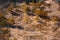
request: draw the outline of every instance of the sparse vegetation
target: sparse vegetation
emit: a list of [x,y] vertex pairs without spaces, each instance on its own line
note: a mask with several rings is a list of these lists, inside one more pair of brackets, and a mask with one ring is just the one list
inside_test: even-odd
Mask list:
[[48,18],[47,15],[47,11],[42,10],[40,9],[36,9],[35,12],[36,15],[36,19],[39,19],[39,17],[44,18]]
[[0,40],[9,40],[10,34],[9,35],[9,30],[6,28],[0,28]]
[[20,7],[22,8],[24,13],[27,13],[27,5],[25,4]]
[[5,17],[5,16],[1,11],[0,14],[0,40],[9,40],[9,35],[10,37],[9,30],[10,29],[6,28],[7,23],[9,26],[9,24],[13,24],[13,20],[12,22],[13,18],[12,20],[11,18],[7,20]]
[[6,24],[6,18],[5,18],[3,13],[0,12],[0,26],[2,26]]
[[52,19],[52,21],[58,21],[60,19],[56,16],[53,16]]
[[28,21],[28,17],[29,16],[25,15],[24,20],[26,23]]
[[15,37],[14,40],[17,40]]
[[37,22],[39,19],[40,9],[36,9],[35,11],[36,17]]
[[0,26],[5,26],[7,24],[13,24],[14,22],[13,18],[11,17],[8,19],[6,19],[4,14],[1,12],[0,15],[1,15],[0,18]]
[[10,12],[14,7],[12,2],[9,6],[8,8],[7,6],[7,10],[6,8],[7,12]]
[[14,24],[14,20],[11,16],[11,18],[7,19],[7,23],[10,24]]
[[[34,33],[36,33],[36,36],[39,35],[39,36],[43,36],[43,38],[41,40],[49,40],[49,38],[53,39],[53,40],[57,40],[57,39],[53,39],[54,38],[54,35],[56,31],[56,36],[55,37],[58,36],[59,37],[60,35],[59,35],[60,33],[57,33],[58,30],[60,30],[60,19],[57,16],[53,16],[53,15],[50,16],[49,14],[54,14],[55,13],[55,11],[57,12],[58,15],[58,11],[57,10],[54,10],[55,8],[54,8],[54,5],[53,5],[54,3],[54,2],[50,4],[48,3],[49,1],[48,0],[46,1],[47,2],[46,5],[45,2],[42,1],[42,2],[39,1],[39,2],[33,2],[37,0],[31,0],[32,2],[29,3],[29,4],[26,4],[24,1],[23,3],[19,4],[19,3],[17,3],[16,7],[14,6],[14,3],[10,3],[9,6],[6,8],[5,9],[2,9],[3,12],[0,12],[0,40],[9,40],[9,37],[13,40],[20,40],[20,38],[19,37],[24,37],[26,33],[27,34],[27,33],[32,33],[32,34],[30,34],[30,35],[32,35],[32,36],[35,35]],[[36,37],[38,39],[40,40],[40,38],[39,37],[38,38]],[[51,19],[50,18],[51,16],[53,16]],[[4,12],[8,14],[4,14]],[[46,37],[47,39],[45,39],[44,37]],[[10,37],[10,34],[11,34],[11,37]],[[28,2],[29,0],[27,0]],[[11,29],[9,30],[9,28]],[[57,4],[55,5],[56,6]],[[50,7],[51,7],[51,10]],[[29,34],[28,34],[29,37]],[[51,7],[51,6],[53,6]],[[5,9],[7,9],[5,10]],[[9,31],[11,31],[9,32]],[[37,31],[39,31],[37,32]],[[41,35],[41,34],[43,34]],[[45,34],[47,34],[45,35]],[[48,38],[48,37],[50,37]],[[53,8],[52,7],[53,7]],[[16,34],[16,35],[15,35]],[[18,37],[18,38],[17,37]],[[51,37],[52,37],[52,38]],[[35,38],[34,38],[35,39]],[[44,38],[44,39],[43,39]],[[33,40],[33,39],[32,40]]]

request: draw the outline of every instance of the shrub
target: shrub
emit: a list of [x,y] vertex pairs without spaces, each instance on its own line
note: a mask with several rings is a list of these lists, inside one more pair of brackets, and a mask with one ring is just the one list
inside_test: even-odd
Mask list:
[[42,10],[38,8],[34,11],[36,15],[36,19],[39,19],[39,17],[44,18],[48,18],[47,15],[47,11]]
[[0,13],[0,26],[4,26],[6,23],[6,18],[5,18],[3,13],[1,11]]
[[31,6],[35,6],[35,3],[33,2],[32,1]]
[[12,2],[9,7],[6,9],[8,13],[9,12],[14,8],[13,3]]
[[58,21],[60,19],[56,16],[53,16],[51,20],[54,21]]
[[7,23],[10,24],[14,24],[14,20],[11,16],[8,20],[7,18]]
[[39,21],[39,16],[37,14],[35,20],[38,21]]
[[41,3],[37,2],[35,5],[39,7],[44,3],[39,2]]
[[20,7],[22,8],[24,13],[27,13],[27,5],[25,4]]
[[39,19],[40,9],[37,9],[34,11],[36,15],[36,19],[38,22]]
[[26,23],[28,20],[28,16],[26,14],[24,20]]
[[43,16],[47,16],[47,11],[41,10],[40,9],[40,14],[38,15]]
[[0,40],[9,40],[9,35],[10,37],[9,30],[5,28],[0,28]]
[[0,18],[4,17],[4,15],[1,11],[0,14]]
[[0,26],[5,26],[7,24],[13,24],[14,22],[13,18],[12,17],[8,19],[7,20],[2,12],[0,14]]
[[34,10],[34,11],[36,15],[40,15],[40,9],[38,8]]
[[14,40],[17,40],[15,37]]

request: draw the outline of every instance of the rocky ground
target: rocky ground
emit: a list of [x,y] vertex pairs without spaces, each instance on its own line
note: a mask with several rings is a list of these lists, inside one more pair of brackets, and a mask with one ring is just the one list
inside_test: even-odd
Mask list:
[[[31,11],[30,13],[30,10],[28,14],[27,15],[25,10],[26,6],[31,10],[35,9],[33,10],[37,9],[35,8],[40,9],[35,6],[27,5],[25,3],[21,3],[17,5],[17,7],[12,9],[10,13],[10,11],[6,11],[6,9],[4,9],[2,10],[5,15],[5,16],[7,19],[12,17],[14,20],[14,24],[13,25],[15,26],[9,27],[10,32],[10,36],[9,40],[60,40],[60,19],[59,21],[60,17],[60,12],[58,3],[57,3],[54,1],[48,1],[51,2],[50,5],[51,3],[50,8],[47,6],[42,5],[39,7],[44,6],[44,10],[47,11],[48,11],[47,16],[48,17],[50,18],[47,18],[43,17],[45,18],[41,17],[37,17],[36,19],[36,13],[35,15],[34,11]],[[54,18],[57,17],[56,19]],[[44,15],[44,14],[43,13],[43,15]]]

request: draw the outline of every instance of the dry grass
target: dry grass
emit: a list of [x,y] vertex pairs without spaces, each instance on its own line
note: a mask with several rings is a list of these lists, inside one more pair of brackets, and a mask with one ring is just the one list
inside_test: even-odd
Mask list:
[[9,35],[10,37],[9,30],[5,28],[0,28],[0,40],[9,40]]

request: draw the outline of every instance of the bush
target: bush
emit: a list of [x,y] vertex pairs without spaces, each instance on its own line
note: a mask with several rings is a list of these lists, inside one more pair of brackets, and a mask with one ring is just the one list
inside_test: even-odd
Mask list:
[[47,16],[47,11],[41,10],[38,8],[35,10],[36,15],[45,16]]
[[13,24],[14,22],[13,18],[12,17],[8,19],[5,18],[3,13],[0,13],[0,26],[5,26],[7,24]]
[[56,16],[53,16],[51,20],[54,21],[58,21],[60,19]]
[[0,40],[9,40],[9,37],[10,33],[9,35],[9,30],[5,28],[0,28]]
[[24,13],[27,13],[27,5],[25,4],[20,7],[22,8]]
[[48,19],[47,15],[47,11],[42,10],[37,8],[34,12],[35,12],[36,16],[36,19],[39,19],[39,17],[43,18],[47,18]]
[[12,2],[9,7],[6,9],[8,13],[9,12],[14,8],[13,3]]
[[6,18],[5,18],[3,13],[0,12],[0,26],[4,26],[6,23]]

